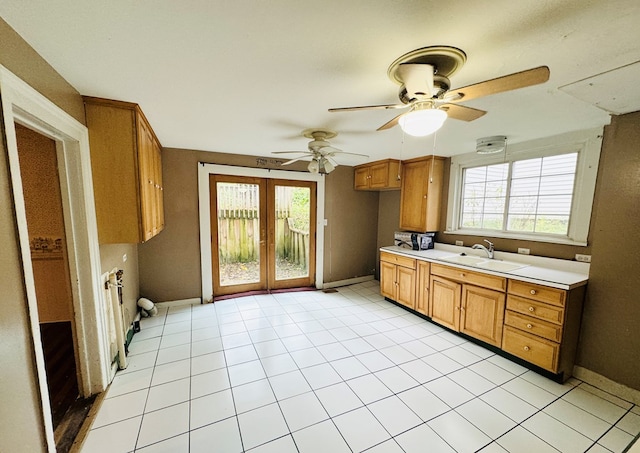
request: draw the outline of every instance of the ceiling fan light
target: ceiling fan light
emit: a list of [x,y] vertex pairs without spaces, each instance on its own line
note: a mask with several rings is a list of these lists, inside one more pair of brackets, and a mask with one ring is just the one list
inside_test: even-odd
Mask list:
[[324,171],[327,174],[331,172],[335,169],[334,165],[327,159],[324,159],[323,157]]
[[319,172],[320,166],[318,161],[314,159],[313,159],[309,162],[308,167],[308,169],[310,173],[312,173],[316,174]]
[[441,128],[447,117],[446,111],[434,108],[428,108],[426,109],[417,109],[411,111],[399,118],[399,123],[403,131],[410,135],[420,137],[429,135]]

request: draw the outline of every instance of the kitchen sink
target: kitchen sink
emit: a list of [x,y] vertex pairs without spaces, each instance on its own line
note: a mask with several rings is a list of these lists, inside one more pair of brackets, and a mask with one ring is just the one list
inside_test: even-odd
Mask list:
[[453,256],[442,257],[441,259],[448,262],[465,265],[478,268],[483,269],[501,272],[508,272],[528,266],[526,264],[504,261],[503,260],[489,259],[475,256],[463,255],[451,255]]
[[455,255],[441,258],[442,260],[454,263],[462,264],[472,266],[477,265],[480,263],[487,261],[487,259],[474,256],[462,255]]

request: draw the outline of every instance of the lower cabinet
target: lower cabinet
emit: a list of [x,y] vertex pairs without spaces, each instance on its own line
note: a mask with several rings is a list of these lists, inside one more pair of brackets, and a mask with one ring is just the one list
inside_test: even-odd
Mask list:
[[501,349],[507,353],[554,374],[563,381],[571,377],[577,348],[585,286],[565,290],[421,260],[381,251],[380,282],[382,295],[430,318],[434,322],[455,331],[460,332]]
[[429,303],[430,279],[430,263],[426,261],[417,260],[417,279],[415,311],[427,316],[431,316],[430,312]]
[[[431,276],[431,314],[432,320],[455,331],[461,332],[495,346],[501,346],[505,304],[505,294],[498,291],[463,283],[466,272],[462,274],[458,282],[436,275]],[[433,265],[437,272],[437,265]]]
[[381,294],[411,309],[415,309],[416,277],[416,260],[398,255],[381,252],[380,275]]

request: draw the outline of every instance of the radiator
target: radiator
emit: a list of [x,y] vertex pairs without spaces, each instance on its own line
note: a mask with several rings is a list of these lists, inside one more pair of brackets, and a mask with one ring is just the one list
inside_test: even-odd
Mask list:
[[104,308],[107,325],[109,345],[109,355],[112,365],[117,363],[118,369],[125,369],[127,366],[126,347],[125,345],[126,335],[123,309],[121,304],[122,272],[114,268],[110,273],[103,274],[104,290]]

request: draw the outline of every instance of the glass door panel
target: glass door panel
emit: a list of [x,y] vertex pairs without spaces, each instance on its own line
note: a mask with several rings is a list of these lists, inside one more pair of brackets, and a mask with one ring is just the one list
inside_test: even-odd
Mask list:
[[212,227],[212,242],[214,278],[214,295],[220,295],[255,290],[266,289],[266,262],[265,231],[266,219],[262,213],[265,208],[266,195],[265,191],[266,185],[263,179],[211,175]]
[[270,217],[269,221],[270,241],[270,288],[289,288],[303,286],[313,286],[315,277],[315,183],[299,181],[269,180],[269,202]]

